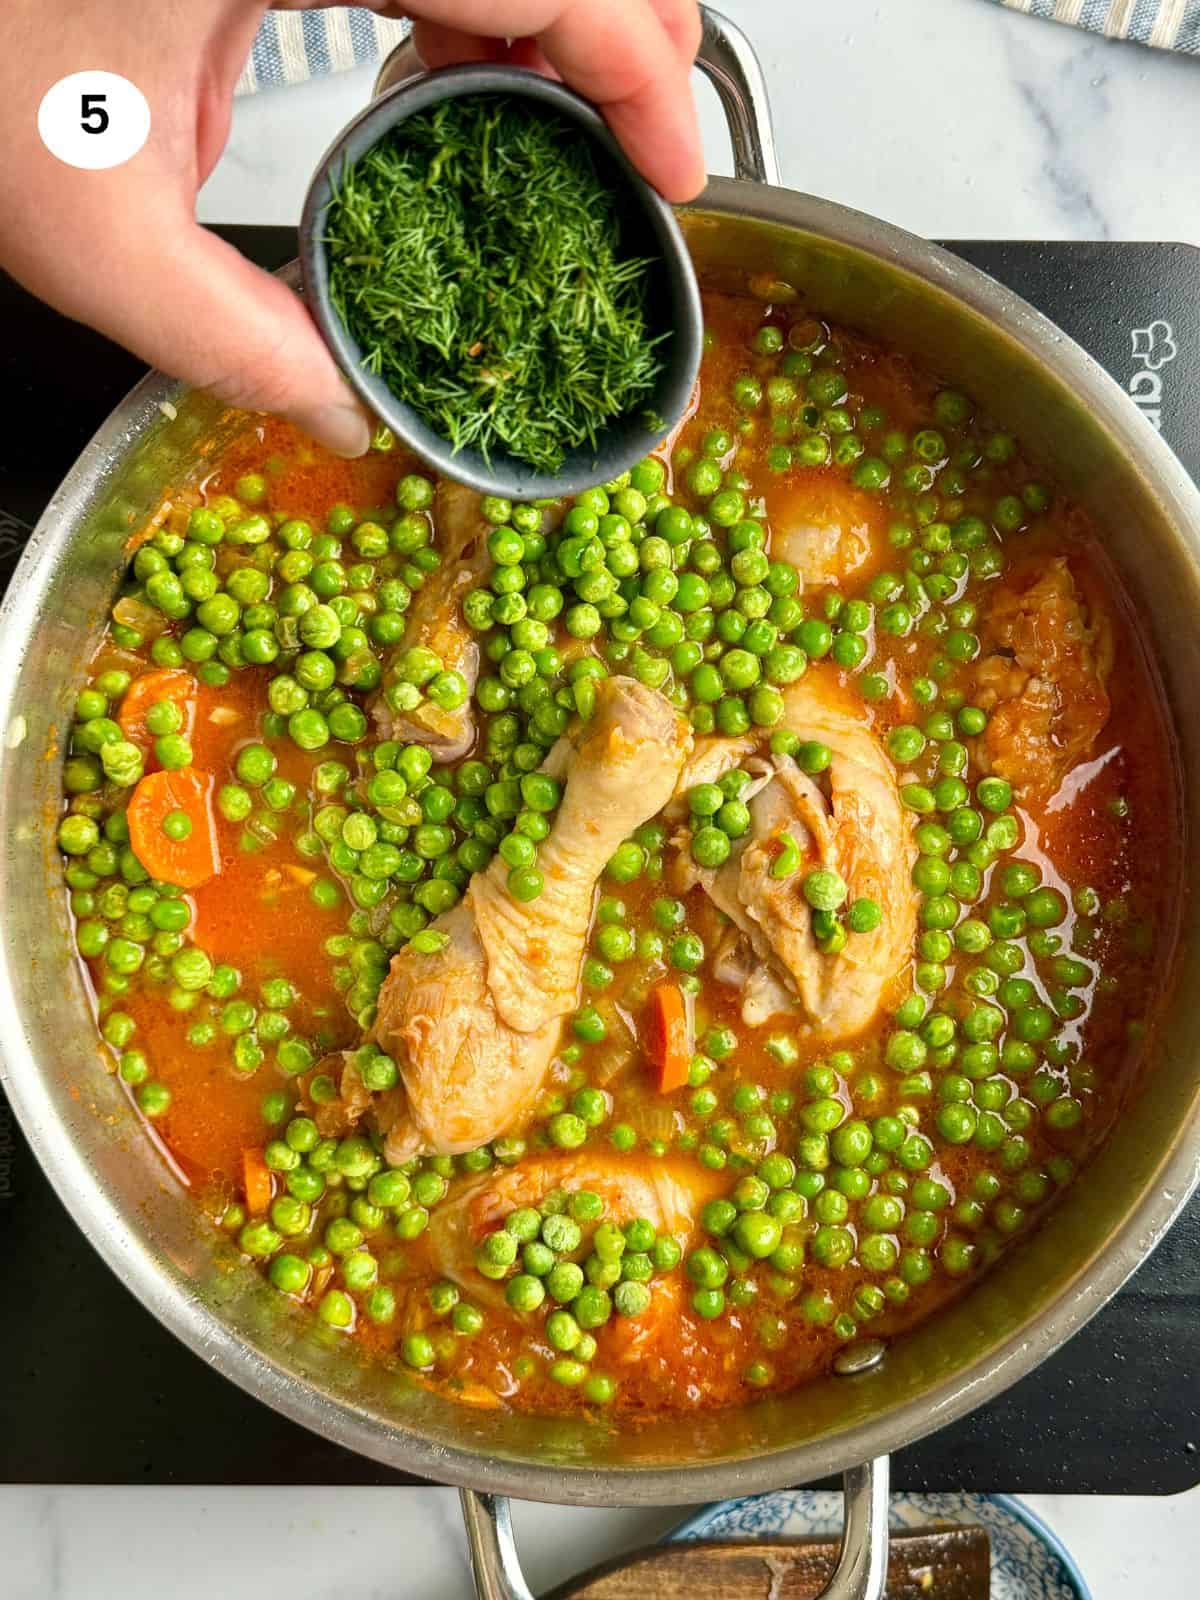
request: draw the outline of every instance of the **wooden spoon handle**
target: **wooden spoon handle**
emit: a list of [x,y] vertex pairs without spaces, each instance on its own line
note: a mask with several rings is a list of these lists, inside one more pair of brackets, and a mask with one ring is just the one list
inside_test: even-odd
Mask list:
[[[839,1544],[822,1540],[698,1542],[653,1547],[570,1580],[544,1600],[814,1600],[828,1582],[838,1560]],[[889,1552],[886,1600],[988,1600],[990,1593],[990,1556],[988,1534],[979,1527],[954,1527],[893,1534]]]

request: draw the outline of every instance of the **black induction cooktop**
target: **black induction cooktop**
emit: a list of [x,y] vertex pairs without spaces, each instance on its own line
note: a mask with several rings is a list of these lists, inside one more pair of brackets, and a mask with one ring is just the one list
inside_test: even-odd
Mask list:
[[[397,1484],[417,1481],[345,1452],[281,1418],[217,1375],[158,1325],[102,1265],[46,1182],[0,1098],[0,1482]],[[1171,1493],[1200,1482],[1200,1197],[1123,1292],[1054,1358],[995,1402],[897,1456],[893,1468],[897,1488],[913,1490]],[[1160,429],[1200,482],[1200,252],[1186,245],[969,242],[950,247],[1025,295],[1094,354]],[[141,372],[137,363],[98,336],[42,307],[0,275],[0,389],[7,414],[0,435],[0,582],[6,582],[29,528],[88,437]],[[289,229],[219,229],[260,264],[275,267],[295,254]]]

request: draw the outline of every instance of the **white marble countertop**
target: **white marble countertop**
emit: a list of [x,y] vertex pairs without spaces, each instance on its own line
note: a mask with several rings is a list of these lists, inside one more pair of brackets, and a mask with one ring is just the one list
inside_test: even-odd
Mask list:
[[[1194,155],[1200,147],[1200,64],[1026,19],[973,0],[720,0],[757,42],[771,87],[785,180],[934,237],[1171,239],[1200,243],[1200,188]],[[153,1600],[258,1600],[266,1590],[307,1600],[461,1600],[471,1592],[456,1497],[450,1490],[137,1489],[0,1488],[0,1593],[8,1600]],[[200,215],[209,221],[294,223],[311,168],[339,126],[366,101],[372,73],[366,70],[238,103],[229,148],[201,196]],[[1114,1501],[1081,1497],[1029,1497],[1076,1556],[1098,1600],[1186,1600],[1195,1594],[1200,1552],[1199,1490],[1175,1499]],[[516,1525],[531,1585],[540,1590],[599,1559],[652,1540],[686,1512],[603,1512],[520,1505]],[[727,143],[714,97],[703,88],[704,126],[712,171],[729,172]]]
[[[722,0],[718,7],[742,24],[758,48],[768,78],[785,183],[841,201],[930,237],[1180,239],[1200,245],[1200,187],[1194,172],[1200,141],[1200,62],[1023,17],[975,0]],[[294,224],[312,168],[340,126],[367,103],[373,71],[364,69],[295,90],[269,92],[238,105],[230,147],[200,197],[203,220]],[[710,171],[729,173],[728,143],[714,94],[700,86]]]
[[[447,1489],[33,1489],[0,1490],[0,1589],[6,1600],[246,1600],[286,1596],[291,1600],[466,1600],[473,1594],[457,1494]],[[1098,1600],[1194,1600],[1200,1544],[1200,1491],[1173,1499],[1031,1496],[1026,1500],[1054,1529],[1075,1557]],[[529,1586],[536,1595],[603,1560],[645,1546],[685,1518],[688,1508],[671,1511],[598,1511],[520,1503],[513,1513],[518,1543]]]

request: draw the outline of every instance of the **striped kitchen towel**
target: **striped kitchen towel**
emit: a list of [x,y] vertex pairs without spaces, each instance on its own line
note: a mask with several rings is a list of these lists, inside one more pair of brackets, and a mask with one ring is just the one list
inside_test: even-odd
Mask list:
[[1093,30],[1113,39],[1126,39],[1159,48],[1200,55],[1200,0],[999,0],[1003,4],[1017,11]]
[[[267,12],[236,88],[238,95],[300,82],[319,75],[367,64],[384,57],[407,34],[409,22],[382,19],[367,9],[334,6],[322,10]],[[1165,49],[1200,55],[1200,0],[998,0],[1013,10],[1089,29],[1113,38],[1130,40]]]
[[238,95],[302,82],[310,78],[367,64],[382,58],[408,34],[408,21],[382,19],[366,9],[335,6],[317,10],[278,12],[267,12],[235,90]]

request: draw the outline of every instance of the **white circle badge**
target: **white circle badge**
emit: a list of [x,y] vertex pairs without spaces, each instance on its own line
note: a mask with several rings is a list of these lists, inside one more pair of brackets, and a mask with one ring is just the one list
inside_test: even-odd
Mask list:
[[121,75],[99,70],[76,72],[60,79],[45,93],[38,110],[38,130],[44,146],[61,161],[78,169],[99,170],[117,167],[127,161],[143,147],[150,133],[151,117],[148,102],[136,85]]

